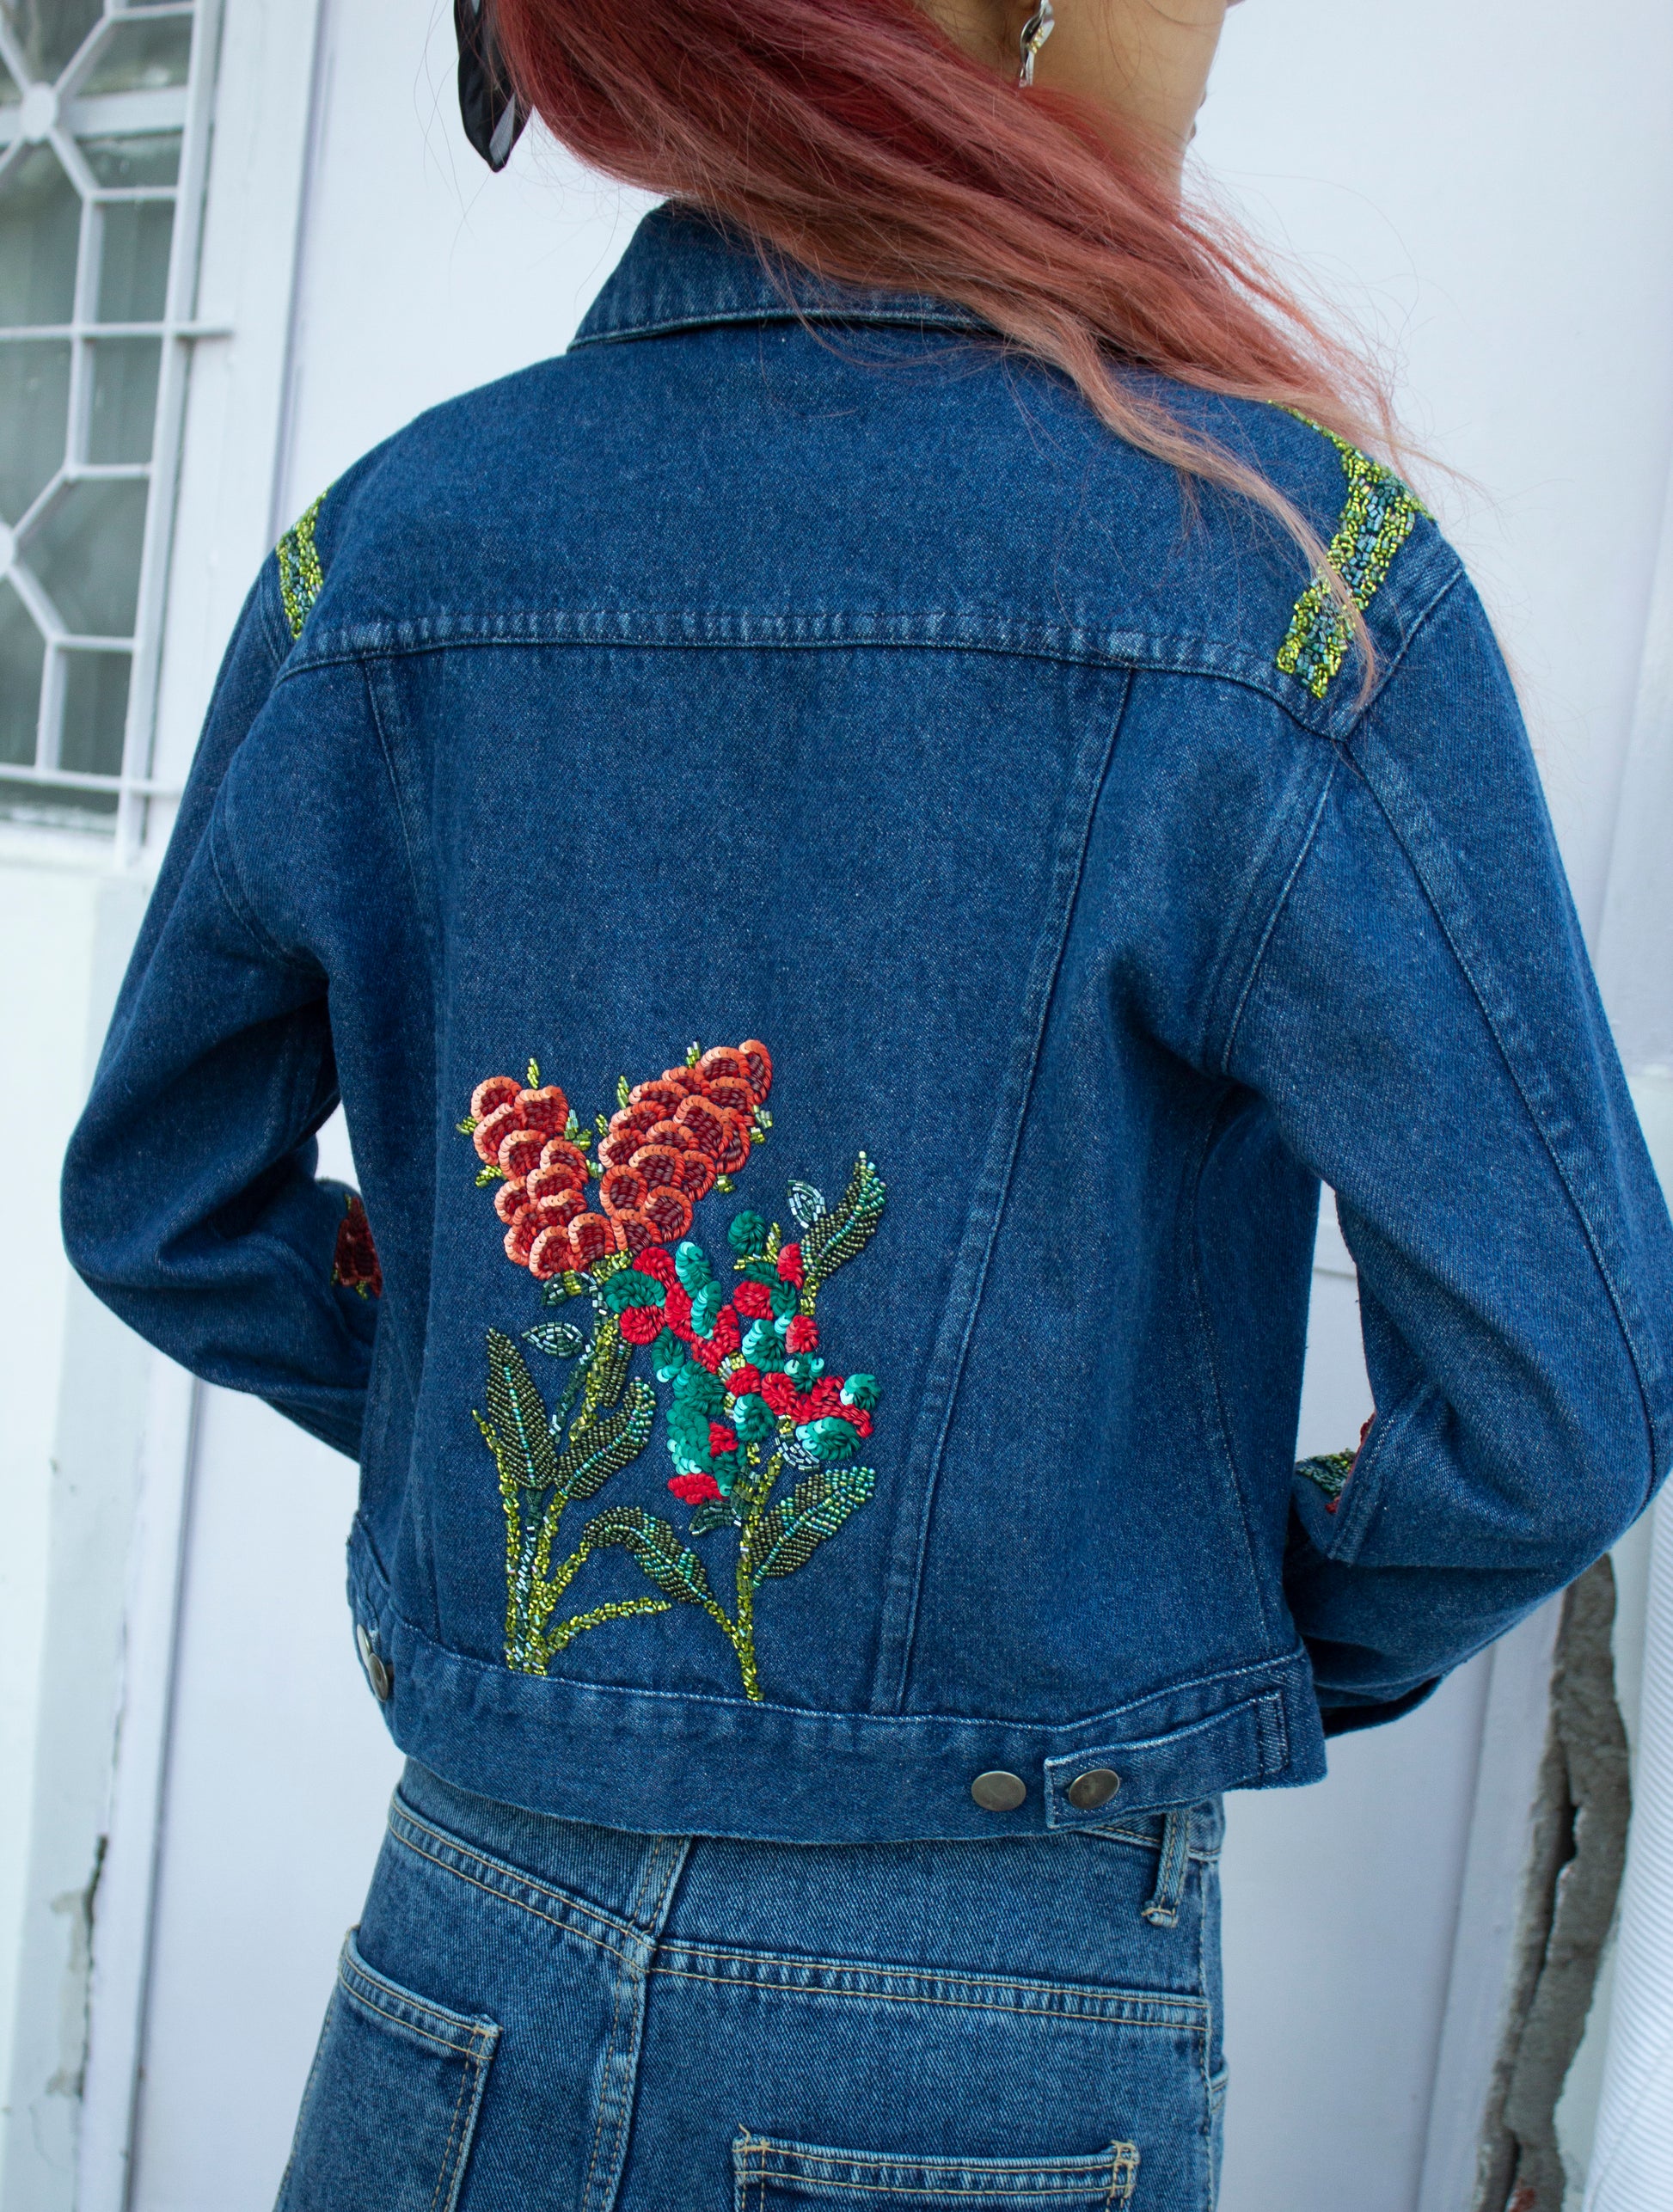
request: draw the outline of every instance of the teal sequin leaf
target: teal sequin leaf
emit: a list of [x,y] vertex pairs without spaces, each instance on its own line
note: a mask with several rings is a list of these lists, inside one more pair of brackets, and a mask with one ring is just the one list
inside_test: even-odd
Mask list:
[[788,1204],[790,1210],[800,1229],[806,1230],[826,1210],[825,1201],[818,1190],[807,1183],[797,1180],[788,1185]]
[[523,1339],[549,1357],[566,1359],[574,1357],[584,1349],[586,1340],[584,1333],[573,1324],[561,1321],[545,1321],[522,1332]]

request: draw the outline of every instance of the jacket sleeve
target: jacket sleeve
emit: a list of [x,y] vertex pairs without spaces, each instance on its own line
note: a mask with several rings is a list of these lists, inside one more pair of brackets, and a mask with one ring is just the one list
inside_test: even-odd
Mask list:
[[1332,1731],[1390,1717],[1600,1555],[1639,1514],[1669,1464],[1673,1236],[1602,1012],[1512,690],[1480,604],[1462,576],[1432,609],[1365,716],[1339,745],[1227,1031],[1223,1069],[1261,1094],[1289,1148],[1337,1191],[1341,1226],[1359,1271],[1363,1339],[1377,1412],[1339,1494],[1297,1470],[1285,1584]]
[[62,1226],[70,1259],[95,1294],[152,1344],[205,1380],[257,1394],[316,1437],[351,1455],[358,1452],[377,1311],[377,1269],[359,1203],[341,1186],[316,1178],[314,1134],[338,1101],[324,975],[316,965],[268,940],[241,898],[223,832],[224,787],[230,767],[267,704],[291,640],[271,559],[249,597],[224,663],[175,828],[132,959],[85,1110],[68,1146],[62,1193]]

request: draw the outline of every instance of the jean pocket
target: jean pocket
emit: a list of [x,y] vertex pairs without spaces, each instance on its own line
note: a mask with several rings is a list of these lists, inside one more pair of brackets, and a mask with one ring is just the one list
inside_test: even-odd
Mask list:
[[734,2142],[735,2212],[787,2212],[787,2208],[822,2205],[850,2212],[974,2212],[984,2205],[1002,2212],[1085,2212],[1127,2204],[1137,2178],[1140,2154],[1132,2144],[1118,2143],[1096,2154],[1033,2160],[919,2158],[841,2150],[776,2141],[745,2131]]
[[500,2030],[492,2020],[454,2013],[388,1980],[365,1965],[351,1933],[345,1944],[275,2212],[454,2212],[470,2153],[479,2110]]

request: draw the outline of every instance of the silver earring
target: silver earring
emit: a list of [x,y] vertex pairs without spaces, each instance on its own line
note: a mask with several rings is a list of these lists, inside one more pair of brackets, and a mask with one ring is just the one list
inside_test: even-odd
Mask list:
[[1039,0],[1039,4],[1025,23],[1020,36],[1020,66],[1018,81],[1020,88],[1030,88],[1033,85],[1036,58],[1051,36],[1056,26],[1052,0]]

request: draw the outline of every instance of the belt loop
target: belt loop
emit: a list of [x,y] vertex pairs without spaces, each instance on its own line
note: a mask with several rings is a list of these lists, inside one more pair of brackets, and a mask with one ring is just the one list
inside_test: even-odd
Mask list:
[[1142,1915],[1153,1925],[1164,1928],[1177,1926],[1180,1904],[1188,1866],[1190,1816],[1187,1809],[1169,1811],[1165,1815],[1155,1891]]

